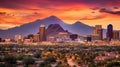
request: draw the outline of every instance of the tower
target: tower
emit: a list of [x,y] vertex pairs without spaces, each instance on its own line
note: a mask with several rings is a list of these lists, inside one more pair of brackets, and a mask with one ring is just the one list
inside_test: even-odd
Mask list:
[[103,38],[103,34],[102,25],[96,25],[93,32],[93,35],[97,35],[98,36],[98,40],[102,40]]
[[106,32],[107,37],[107,41],[111,41],[111,40],[113,37],[113,25],[111,24],[110,23],[107,27],[107,34]]
[[119,40],[119,31],[115,30],[113,32],[113,39],[115,40]]
[[40,25],[39,34],[40,32],[40,41],[46,41],[46,32],[45,25]]

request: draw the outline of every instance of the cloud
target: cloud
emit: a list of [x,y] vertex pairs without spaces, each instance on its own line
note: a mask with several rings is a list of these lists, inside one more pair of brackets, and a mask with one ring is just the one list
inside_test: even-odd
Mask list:
[[5,15],[7,13],[5,12],[0,12],[0,15]]
[[0,7],[6,8],[17,9],[33,9],[40,8],[44,8],[48,9],[46,8],[52,9],[50,8],[60,6],[64,6],[68,5],[73,6],[73,4],[76,5],[74,4],[79,4],[77,5],[82,4],[83,4],[91,6],[114,6],[112,5],[116,6],[120,6],[119,2],[120,4],[120,0],[1,0],[0,5]]
[[88,15],[90,16],[86,16],[79,19],[80,20],[96,20],[101,19],[106,17],[103,15],[96,16],[92,16]]
[[[107,17],[110,17],[110,13],[113,14],[115,14],[115,16],[119,14],[119,10],[118,12],[116,11],[113,12],[113,10],[103,10],[99,12],[104,5],[105,8],[112,7],[116,10],[118,10],[120,5],[120,0],[0,0],[0,24],[10,24],[21,25],[26,23],[31,22],[37,19],[41,19],[47,17],[51,15],[55,15],[57,16],[64,21],[65,20],[67,19],[69,21],[69,20],[73,20],[75,21],[80,19],[83,20],[93,20],[91,21],[95,20],[105,18],[104,13],[109,13]],[[93,16],[85,16],[89,14]],[[99,13],[103,15],[102,16],[100,15],[99,14]],[[93,10],[88,9],[90,8]],[[94,7],[96,8],[91,8],[93,7]],[[69,22],[70,24],[71,22],[71,21]],[[94,14],[95,16],[92,15]]]
[[119,15],[120,15],[120,11],[114,11],[109,9],[103,8],[98,11],[101,12],[112,14]]
[[115,9],[119,9],[119,7],[112,7]]

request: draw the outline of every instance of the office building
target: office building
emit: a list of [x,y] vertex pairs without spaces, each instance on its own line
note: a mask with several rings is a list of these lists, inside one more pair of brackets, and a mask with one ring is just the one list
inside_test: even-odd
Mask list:
[[119,31],[115,30],[113,32],[113,39],[115,40],[119,40]]
[[46,32],[45,25],[40,25],[39,33],[40,35],[40,41],[46,41]]
[[20,34],[16,35],[15,34],[15,39],[14,40],[19,44],[21,44],[23,42],[23,38],[22,35],[18,35]]
[[74,41],[74,40],[78,38],[78,35],[76,34],[72,34],[71,36],[70,34],[70,39]]
[[39,42],[39,34],[34,34],[33,37],[33,42]]
[[106,36],[107,40],[107,41],[111,41],[111,40],[113,37],[113,25],[111,24],[110,23],[107,27],[107,33],[106,34],[107,38]]
[[97,35],[97,40],[102,40],[103,38],[103,34],[102,25],[96,25],[93,31],[93,34],[91,35],[95,35],[95,38]]

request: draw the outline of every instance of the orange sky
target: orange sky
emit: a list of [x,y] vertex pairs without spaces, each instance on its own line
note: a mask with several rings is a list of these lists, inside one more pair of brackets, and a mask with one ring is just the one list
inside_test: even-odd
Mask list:
[[119,9],[120,4],[120,0],[65,0],[46,0],[1,0],[0,5],[0,29],[6,29],[17,26],[34,21],[38,19],[41,19],[52,15],[56,16],[65,22],[70,24],[75,22],[78,21],[82,22],[91,26],[93,26],[97,24],[99,24],[103,25],[103,28],[107,28],[105,27],[109,24],[113,24],[114,28],[115,29],[120,30],[120,7]]

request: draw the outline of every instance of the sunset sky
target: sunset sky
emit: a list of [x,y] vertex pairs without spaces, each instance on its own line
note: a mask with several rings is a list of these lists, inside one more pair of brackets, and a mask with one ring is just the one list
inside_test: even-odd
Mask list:
[[59,18],[65,22],[70,24],[75,22],[78,21],[82,22],[91,26],[93,26],[97,24],[99,24],[103,25],[103,28],[107,28],[105,27],[109,24],[113,24],[114,28],[115,29],[120,30],[120,0],[0,0],[0,29],[6,29],[17,26],[34,21],[38,19],[42,19],[49,16],[53,15]]

